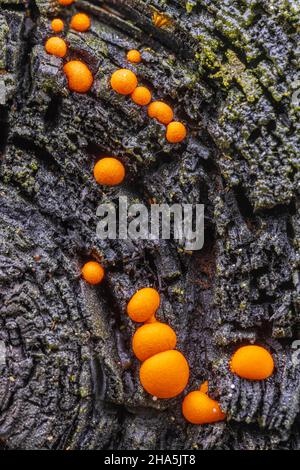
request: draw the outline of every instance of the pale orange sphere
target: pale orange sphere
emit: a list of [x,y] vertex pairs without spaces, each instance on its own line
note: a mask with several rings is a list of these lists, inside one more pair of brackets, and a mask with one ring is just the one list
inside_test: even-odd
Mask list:
[[120,161],[115,158],[111,157],[105,157],[97,162],[94,168],[94,176],[98,184],[110,186],[114,186],[120,184],[124,180],[125,176],[125,167]]
[[185,125],[180,122],[174,121],[170,123],[167,125],[166,137],[169,143],[178,143],[185,139],[187,134],[187,131]]
[[76,60],[74,60],[67,63],[64,67],[64,71],[67,77],[70,90],[80,93],[85,93],[89,91],[92,86],[93,82],[93,76],[91,72],[87,66],[83,62]]
[[134,294],[130,300],[127,306],[127,312],[130,318],[134,321],[141,323],[151,319],[155,314],[160,304],[160,296],[156,289],[147,287],[141,289]]
[[232,372],[243,378],[251,380],[263,380],[271,376],[273,372],[274,368],[274,362],[272,356],[269,351],[264,348],[260,346],[254,345],[248,345],[239,348],[233,355],[230,364],[230,368]]
[[57,18],[55,19],[53,19],[51,23],[52,30],[57,33],[63,31],[64,27],[64,23],[61,19]]
[[171,398],[180,394],[187,385],[189,377],[189,366],[183,354],[176,350],[169,350],[157,354],[149,358],[141,365],[140,372],[140,380],[143,387],[148,393],[159,398]]
[[150,357],[158,353],[174,349],[176,346],[176,342],[177,340],[175,331],[171,327],[166,324],[157,321],[152,323],[146,324],[137,329],[133,337],[132,345],[133,351],[136,356],[140,361],[144,361]]
[[161,123],[166,125],[170,123],[173,119],[174,115],[173,111],[170,106],[165,103],[161,101],[154,101],[149,105],[148,110],[148,115],[150,118],[154,118]]
[[142,59],[141,56],[140,52],[137,50],[130,50],[127,54],[127,60],[132,63],[140,63]]
[[78,13],[72,17],[71,22],[70,24],[71,28],[79,32],[84,32],[89,30],[91,25],[91,21],[89,16],[87,14],[83,13]]
[[100,263],[93,261],[89,261],[83,266],[81,271],[82,273],[83,278],[90,284],[95,285],[101,283],[104,277],[105,271],[104,273],[104,269],[100,264]]
[[136,75],[130,70],[126,69],[120,69],[118,70],[112,74],[111,79],[111,85],[114,90],[119,93],[123,95],[130,95],[135,89],[136,88],[138,83]]
[[137,104],[141,106],[144,106],[149,104],[152,98],[152,96],[150,91],[148,88],[141,86],[137,86],[131,95],[132,100]]
[[58,37],[54,36],[56,37],[52,37],[47,40],[45,45],[45,49],[47,53],[61,58],[65,57],[65,56],[67,52],[67,46],[65,42],[62,38]]
[[224,420],[226,416],[222,411],[218,402],[210,398],[207,394],[200,391],[191,391],[185,398],[182,405],[182,411],[185,419],[191,423],[196,424],[205,424],[212,423]]

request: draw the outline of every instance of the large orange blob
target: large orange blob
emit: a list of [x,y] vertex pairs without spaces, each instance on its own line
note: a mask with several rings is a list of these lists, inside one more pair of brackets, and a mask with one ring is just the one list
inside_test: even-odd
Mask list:
[[80,93],[85,93],[89,91],[92,86],[93,82],[93,77],[91,72],[87,66],[83,62],[76,60],[67,62],[64,67],[64,71],[68,80],[68,83],[70,90]]
[[150,357],[158,353],[174,349],[177,341],[176,334],[172,328],[166,324],[159,322],[156,322],[142,325],[135,333],[133,337],[132,345],[133,351],[136,356],[140,361],[144,361]]
[[138,81],[136,76],[131,70],[125,69],[119,69],[112,74],[110,84],[111,82],[111,87],[118,93],[122,94],[123,95],[128,95],[132,93],[135,89],[137,87]]
[[140,381],[145,390],[150,394],[159,398],[171,398],[180,394],[187,385],[189,377],[189,366],[184,356],[178,350],[171,350],[159,353],[149,358],[141,365],[140,372]]
[[140,322],[144,322],[151,319],[155,314],[160,304],[160,296],[156,289],[147,287],[139,290],[133,296],[130,300],[127,306],[127,312],[129,316],[133,321]]
[[166,125],[170,123],[173,119],[174,115],[173,111],[170,106],[163,102],[159,101],[154,101],[149,105],[148,110],[148,116],[157,120],[161,123]]
[[263,380],[267,378],[272,375],[274,368],[274,362],[272,357],[270,353],[264,348],[260,346],[254,345],[249,345],[239,348],[234,354],[230,362],[230,368],[232,372],[241,377],[246,379],[253,380]]
[[222,411],[218,402],[210,398],[207,394],[200,391],[191,391],[185,398],[182,405],[182,411],[185,419],[191,423],[196,424],[206,424],[224,420],[226,416]]
[[166,133],[166,137],[169,143],[178,143],[185,139],[187,132],[186,127],[182,123],[177,121],[173,121],[168,124]]
[[64,58],[67,53],[67,45],[65,41],[62,38],[58,37],[52,37],[47,40],[47,41],[45,45],[45,49],[47,53],[53,55],[57,57]]
[[111,157],[105,157],[100,160],[95,164],[94,169],[94,176],[98,184],[110,186],[115,186],[119,184],[124,180],[125,176],[125,167],[120,161],[115,158]]

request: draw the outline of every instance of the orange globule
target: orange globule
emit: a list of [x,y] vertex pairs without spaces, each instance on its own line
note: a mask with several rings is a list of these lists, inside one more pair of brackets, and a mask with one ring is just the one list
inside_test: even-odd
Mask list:
[[68,6],[74,3],[75,0],[58,0],[58,3],[63,6]]
[[173,111],[170,106],[165,103],[161,101],[154,101],[149,105],[148,110],[148,116],[157,120],[161,123],[166,125],[170,123],[173,119],[174,115]]
[[78,13],[73,16],[70,24],[71,28],[79,32],[84,32],[89,30],[91,25],[91,21],[89,16],[87,14],[83,13]]
[[63,31],[64,27],[64,23],[61,19],[57,18],[54,18],[51,23],[51,27],[54,32],[58,33],[62,31]]
[[180,394],[187,385],[189,377],[189,366],[183,354],[176,350],[169,350],[157,354],[144,361],[140,369],[140,380],[143,387],[148,393],[159,398],[171,398]]
[[118,70],[112,74],[110,82],[111,83],[111,87],[118,93],[122,94],[123,95],[129,95],[134,91],[137,86],[138,83],[136,75],[130,70],[126,69],[120,69]]
[[115,158],[111,157],[106,157],[99,160],[94,167],[94,176],[98,184],[110,186],[114,186],[120,184],[124,180],[125,176],[125,167],[120,161]]
[[80,61],[75,60],[69,62],[64,65],[64,71],[68,80],[68,85],[71,91],[74,91],[80,93],[85,93],[89,91],[92,86],[93,82],[93,76],[87,65]]
[[132,100],[137,104],[141,106],[144,106],[149,104],[151,100],[152,96],[150,90],[147,88],[143,86],[137,86],[131,95]]
[[67,47],[66,43],[62,38],[55,36],[48,39],[45,44],[45,49],[47,53],[61,58],[65,57],[65,56],[67,52]]
[[230,364],[230,370],[235,374],[243,378],[251,380],[263,380],[271,376],[273,372],[274,368],[274,362],[272,356],[269,351],[264,348],[260,346],[254,345],[248,345],[240,348],[234,353],[231,359]]
[[210,398],[207,394],[200,391],[192,391],[184,398],[182,406],[182,411],[185,419],[191,423],[196,424],[205,424],[212,423],[224,420],[226,416],[222,411],[218,402]]
[[185,139],[187,132],[186,128],[183,123],[176,121],[172,121],[174,122],[169,123],[167,127],[166,135],[166,139],[171,143],[178,143]]
[[104,268],[102,267],[100,263],[94,261],[90,261],[86,263],[85,263],[81,270],[82,276],[88,283],[94,285],[98,284],[103,280],[105,272],[104,273]]
[[175,349],[177,340],[175,331],[171,327],[166,324],[157,321],[152,323],[146,324],[137,329],[133,337],[132,345],[133,351],[136,356],[140,361],[144,361],[150,357],[158,353],[166,351]]
[[201,391],[199,392],[205,393],[207,394],[209,389],[209,385],[207,380],[205,381],[201,384],[199,390]]
[[127,60],[132,63],[140,63],[142,59],[141,56],[140,52],[137,50],[130,50],[127,54]]
[[156,289],[148,287],[147,288],[143,288],[136,292],[130,300],[127,306],[127,312],[129,316],[132,320],[140,323],[152,319],[160,305],[160,296]]

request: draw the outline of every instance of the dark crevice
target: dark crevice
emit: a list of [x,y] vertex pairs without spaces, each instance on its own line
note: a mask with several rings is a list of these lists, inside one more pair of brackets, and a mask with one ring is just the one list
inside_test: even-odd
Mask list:
[[245,193],[245,191],[241,185],[234,188],[234,191],[239,210],[243,218],[246,219],[253,218],[254,214],[253,208],[248,198]]

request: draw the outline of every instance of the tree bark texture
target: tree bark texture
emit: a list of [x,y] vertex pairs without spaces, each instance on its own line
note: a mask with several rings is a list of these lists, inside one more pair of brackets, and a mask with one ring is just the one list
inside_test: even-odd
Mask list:
[[[8,449],[300,449],[299,420],[300,379],[295,342],[299,337],[299,150],[299,2],[295,0],[79,0],[70,7],[60,7],[55,0],[0,0],[0,247],[0,338],[5,344],[6,361],[0,367],[0,447]],[[130,342],[136,327],[126,315],[126,304],[134,292],[146,285],[157,286],[163,299],[157,316],[177,331],[179,348],[189,360],[191,375],[187,391],[197,389],[202,381],[209,380],[211,396],[218,399],[227,414],[227,421],[201,427],[186,423],[181,414],[182,396],[171,400],[153,400],[139,384],[139,364],[132,354]],[[136,202],[205,203],[205,244],[202,250],[188,254],[173,241],[100,241],[96,236],[96,210],[100,202],[113,201],[123,195]],[[147,117],[147,112],[111,90],[108,77],[118,68],[128,66],[125,53],[132,48],[142,51],[144,61],[135,68],[140,81],[151,88],[154,98],[165,100],[174,107],[176,118],[188,124],[188,138],[180,145],[167,144],[163,126]],[[56,16],[64,17],[67,26],[72,13],[85,10],[92,17],[92,29],[84,35],[66,28],[69,57],[83,60],[91,69],[96,80],[89,94],[82,95],[70,92],[62,69],[63,60],[46,54],[43,43],[51,35],[50,20]],[[274,355],[277,370],[267,381],[249,382],[229,373],[228,360],[239,345],[251,342],[265,345]],[[118,155],[127,167],[126,183],[116,188],[104,190],[96,184],[91,173],[95,162],[100,155]],[[105,282],[98,287],[88,286],[80,277],[80,266],[91,257],[101,260],[106,268]],[[152,21],[154,11],[166,14],[170,23],[160,29]]]

